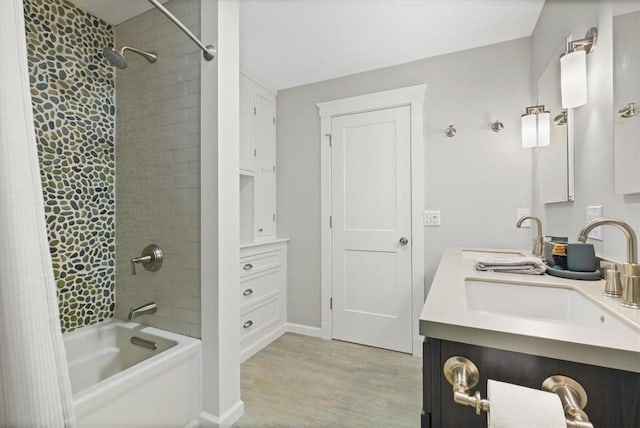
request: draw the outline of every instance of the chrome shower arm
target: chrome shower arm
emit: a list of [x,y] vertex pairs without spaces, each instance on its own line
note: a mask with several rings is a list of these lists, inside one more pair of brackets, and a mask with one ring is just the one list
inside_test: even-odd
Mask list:
[[194,42],[198,45],[203,52],[203,56],[205,60],[209,61],[215,58],[217,52],[214,45],[204,45],[186,26],[167,9],[161,4],[156,0],[147,0],[161,12],[177,26]]

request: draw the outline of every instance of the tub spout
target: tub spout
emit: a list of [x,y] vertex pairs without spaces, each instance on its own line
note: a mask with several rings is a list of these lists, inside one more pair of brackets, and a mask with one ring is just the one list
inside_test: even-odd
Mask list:
[[128,316],[128,320],[132,320],[142,315],[154,313],[157,311],[157,307],[156,303],[152,302],[136,308],[130,308]]

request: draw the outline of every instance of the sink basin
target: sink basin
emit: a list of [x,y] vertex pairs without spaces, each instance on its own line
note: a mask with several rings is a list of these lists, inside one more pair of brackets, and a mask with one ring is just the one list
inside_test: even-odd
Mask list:
[[523,256],[523,254],[518,252],[512,251],[503,251],[495,250],[497,251],[487,250],[479,250],[463,249],[462,252],[463,259],[473,260],[478,261],[476,260],[487,258],[502,257],[506,257]]
[[470,279],[465,279],[465,293],[467,309],[480,313],[498,315],[514,319],[540,321],[555,324],[594,329],[606,329],[608,333],[637,336],[640,332],[615,317],[601,307],[573,289],[526,284],[494,282]]

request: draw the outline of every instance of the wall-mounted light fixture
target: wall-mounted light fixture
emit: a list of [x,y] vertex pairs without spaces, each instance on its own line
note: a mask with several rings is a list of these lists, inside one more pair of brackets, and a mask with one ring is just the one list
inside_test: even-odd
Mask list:
[[522,144],[523,148],[543,147],[550,145],[550,112],[545,111],[544,105],[527,107],[525,114],[521,115],[522,129]]
[[567,40],[567,44],[565,54],[560,58],[561,66],[561,86],[562,108],[574,108],[586,104],[587,100],[587,80],[586,55],[592,51],[596,45],[598,33],[597,28],[594,27],[589,29],[583,39],[575,40]]

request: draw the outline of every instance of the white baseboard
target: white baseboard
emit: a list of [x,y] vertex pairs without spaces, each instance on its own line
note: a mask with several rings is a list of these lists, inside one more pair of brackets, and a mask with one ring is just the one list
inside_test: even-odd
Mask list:
[[269,333],[264,336],[260,338],[250,345],[244,349],[241,349],[240,358],[240,362],[243,362],[268,345],[286,332],[287,332],[287,325],[286,323],[279,326]]
[[332,325],[330,321],[327,321],[322,323],[321,332],[322,333],[321,337],[327,340],[331,340],[332,338]]
[[414,357],[422,358],[423,354],[423,349],[424,337],[422,336],[416,336],[418,337],[414,337],[413,342],[413,353],[412,353]]
[[185,424],[185,428],[200,428],[201,426],[201,425],[200,421],[196,419],[192,421],[186,425]]
[[244,405],[243,401],[239,400],[228,410],[220,417],[215,416],[203,411],[200,414],[200,428],[230,428],[244,413]]
[[323,337],[321,328],[304,325],[300,324],[292,323],[286,323],[287,332],[295,333],[308,336],[317,337]]

